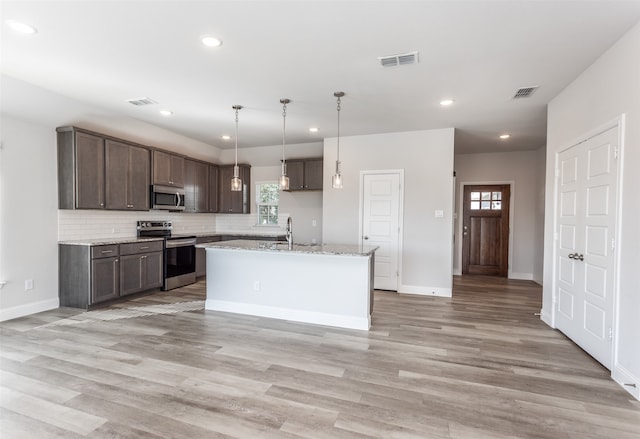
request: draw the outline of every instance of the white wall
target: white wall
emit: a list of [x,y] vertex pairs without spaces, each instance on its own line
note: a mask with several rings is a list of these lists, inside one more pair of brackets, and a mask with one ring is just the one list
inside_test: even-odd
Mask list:
[[640,172],[640,70],[640,22],[607,51],[549,104],[548,115],[545,234],[544,255],[543,319],[551,324],[552,299],[553,235],[553,223],[555,208],[553,201],[555,160],[557,152],[571,145],[586,133],[625,114],[626,118],[624,133],[622,196],[622,211],[619,246],[619,307],[618,330],[613,343],[617,340],[618,352],[614,362],[613,378],[618,382],[635,383],[636,387],[622,386],[637,398],[640,394],[640,282],[638,271],[640,259]]
[[464,184],[473,184],[485,182],[498,183],[511,183],[511,195],[512,201],[510,214],[512,227],[510,231],[509,278],[534,280],[537,266],[539,271],[538,279],[541,278],[542,255],[536,253],[536,246],[541,247],[543,238],[537,215],[537,197],[540,192],[539,186],[544,187],[544,171],[538,168],[538,151],[519,151],[503,153],[461,154],[455,156],[456,184],[456,204],[457,218],[455,224],[456,241],[454,259],[454,273],[461,274],[462,223],[463,215],[461,190]]
[[[404,169],[404,210],[402,266],[400,272],[399,292],[424,294],[451,295],[452,279],[452,261],[453,165],[454,128],[444,129],[346,137],[340,139],[340,157],[345,188],[338,190],[331,189],[331,177],[335,170],[336,150],[336,138],[324,139],[323,237],[325,243],[359,244],[359,223],[360,171],[371,170]],[[444,210],[444,218],[434,218],[434,210]]]
[[[0,140],[2,144],[0,155],[0,280],[8,282],[0,291],[0,321],[58,307],[58,238],[56,126],[73,125],[120,137],[147,145],[161,147],[211,161],[218,161],[219,149],[134,119],[123,118],[103,110],[31,85],[3,74],[0,78]],[[117,221],[134,221],[133,216],[123,212],[121,217],[115,212]],[[24,291],[24,281],[33,278],[34,290]]]
[[[6,285],[0,290],[0,321],[57,307],[58,303],[57,213],[56,156],[56,133],[51,127],[2,116],[0,122],[0,281],[7,281]],[[25,282],[28,278],[33,280],[33,289],[25,292]]]
[[545,206],[546,152],[546,146],[539,148],[536,152],[536,190],[534,219],[535,229],[534,233],[536,237],[534,248],[534,259],[533,280],[542,286],[543,280],[544,252],[544,235],[545,213]]

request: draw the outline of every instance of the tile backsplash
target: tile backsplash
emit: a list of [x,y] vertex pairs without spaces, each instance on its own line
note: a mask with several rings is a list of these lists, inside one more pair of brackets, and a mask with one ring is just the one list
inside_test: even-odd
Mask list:
[[58,241],[85,239],[120,238],[129,238],[137,235],[136,222],[140,220],[171,220],[173,224],[173,232],[181,234],[190,233],[199,234],[211,232],[215,233],[234,232],[238,233],[255,232],[267,227],[271,232],[275,228],[284,228],[288,214],[279,214],[279,226],[257,226],[257,214],[197,214],[151,210],[146,212],[109,211],[105,210],[58,210]]

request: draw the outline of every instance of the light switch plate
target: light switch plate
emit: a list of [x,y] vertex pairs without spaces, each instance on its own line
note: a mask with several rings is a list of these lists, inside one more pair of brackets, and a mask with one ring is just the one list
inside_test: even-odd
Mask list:
[[444,211],[442,210],[435,210],[435,218],[444,218]]

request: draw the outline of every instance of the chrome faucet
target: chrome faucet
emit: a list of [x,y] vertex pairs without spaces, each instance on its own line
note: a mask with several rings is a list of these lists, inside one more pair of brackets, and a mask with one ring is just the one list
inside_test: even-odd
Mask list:
[[286,238],[288,245],[288,249],[292,249],[293,243],[292,219],[293,218],[289,217],[288,217],[287,221],[286,234]]

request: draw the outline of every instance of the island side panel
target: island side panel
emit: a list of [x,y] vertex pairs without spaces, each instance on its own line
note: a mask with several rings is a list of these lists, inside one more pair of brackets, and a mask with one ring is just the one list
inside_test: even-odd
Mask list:
[[207,248],[207,292],[206,309],[254,315],[355,329],[369,330],[370,325],[370,256],[351,256],[261,251],[247,251],[218,248]]

